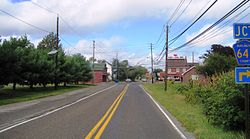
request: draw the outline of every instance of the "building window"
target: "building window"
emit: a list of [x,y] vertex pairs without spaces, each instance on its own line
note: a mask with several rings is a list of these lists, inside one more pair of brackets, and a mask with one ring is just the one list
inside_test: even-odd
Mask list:
[[168,70],[168,73],[172,72],[171,71],[170,67]]
[[176,72],[176,68],[171,68],[171,72]]
[[183,72],[183,68],[180,68],[180,72]]

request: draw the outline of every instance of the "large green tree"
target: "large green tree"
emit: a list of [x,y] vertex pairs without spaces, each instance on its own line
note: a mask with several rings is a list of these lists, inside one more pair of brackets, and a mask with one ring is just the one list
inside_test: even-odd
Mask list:
[[216,45],[212,45],[211,50],[207,51],[202,57],[199,57],[204,60],[203,63],[203,65],[197,67],[198,71],[203,74],[210,77],[215,74],[219,74],[225,72],[227,72],[233,69],[237,64],[237,62],[235,58],[233,50],[231,47],[214,44]]
[[[118,79],[122,81],[123,81],[128,78],[129,78],[134,81],[136,80],[134,79],[144,76],[147,70],[145,70],[147,69],[141,66],[129,66],[129,64],[128,60],[124,60],[120,62],[119,60],[115,59],[114,58],[112,63],[113,69],[113,73],[116,74],[117,74],[117,70],[118,70]],[[116,68],[117,66],[117,69]]]
[[15,89],[17,83],[23,82],[22,75],[22,64],[21,60],[25,54],[25,49],[30,49],[30,47],[33,47],[33,44],[28,40],[26,36],[25,36],[18,38],[14,38],[12,37],[8,40],[3,40],[2,44],[0,46],[0,84],[6,84],[13,83],[13,89]]

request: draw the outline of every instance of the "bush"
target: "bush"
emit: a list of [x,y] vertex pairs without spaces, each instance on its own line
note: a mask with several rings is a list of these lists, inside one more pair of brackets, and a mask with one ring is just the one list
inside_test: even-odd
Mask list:
[[244,112],[244,96],[243,91],[244,87],[243,85],[235,84],[234,77],[234,72],[225,73],[216,76],[212,78],[212,82],[204,86],[191,82],[188,84],[177,85],[176,90],[185,96],[185,100],[190,103],[195,104],[201,105],[204,113],[208,118],[209,122],[213,124],[221,127],[227,130],[237,129],[242,130],[244,127],[244,121],[245,117]]
[[202,90],[201,100],[204,112],[208,117],[209,121],[214,124],[222,127],[225,129],[243,129],[244,127],[244,95],[242,91],[244,86],[242,85],[235,84],[233,71],[228,73],[225,73],[219,76],[218,80],[213,86],[204,88],[203,92]]

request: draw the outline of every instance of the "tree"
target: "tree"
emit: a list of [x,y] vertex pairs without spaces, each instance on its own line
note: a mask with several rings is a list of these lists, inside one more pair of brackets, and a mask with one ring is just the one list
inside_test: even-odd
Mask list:
[[[118,79],[122,81],[128,78],[129,78],[134,81],[135,81],[135,79],[143,76],[144,74],[145,76],[146,70],[147,72],[146,68],[145,68],[141,66],[129,66],[129,64],[128,60],[124,60],[120,62],[119,61],[118,59],[113,59],[112,64],[112,66],[114,70],[113,69],[113,74],[117,75],[116,66],[118,67],[118,78]],[[118,64],[118,66],[116,65]]]
[[197,70],[201,73],[205,75],[210,77],[215,74],[219,74],[225,72],[227,72],[234,68],[237,64],[237,62],[234,56],[234,53],[232,48],[230,47],[225,47],[221,45],[212,45],[211,50],[207,51],[208,52],[201,57],[203,59],[204,59],[203,65],[197,67]]
[[65,74],[64,78],[62,78],[66,86],[66,83],[73,82],[78,83],[80,81],[89,81],[91,78],[91,70],[90,63],[86,60],[87,59],[79,54],[76,54],[72,56],[66,56],[66,58],[65,63],[63,67],[63,72],[64,70]]
[[11,36],[10,40],[4,40],[0,47],[0,83],[2,84],[6,84],[13,83],[13,87],[14,91],[16,88],[16,84],[22,82],[23,82],[22,75],[21,59],[22,59],[25,53],[24,52],[25,49],[29,49],[29,47],[33,47],[33,45],[27,38],[27,36],[22,36],[24,37],[16,38],[12,38]]
[[97,61],[97,59],[94,59],[92,58],[94,57],[90,57],[88,61],[91,63],[93,63],[93,59],[94,60],[95,63]]
[[161,69],[154,69],[153,73],[154,73],[157,81],[159,78],[158,73],[163,72],[163,70]]
[[232,48],[228,46],[223,46],[219,44],[214,44],[211,46],[211,50],[208,50],[207,53],[206,52],[203,56],[199,57],[202,59],[206,59],[211,55],[214,53],[216,53],[222,55],[230,56],[234,57],[234,52]]
[[[38,43],[38,44],[37,48],[40,49],[48,49],[48,51],[52,51],[50,50],[55,49],[57,48],[56,43],[57,37],[55,33],[53,32],[50,33],[42,39],[42,41]],[[58,48],[59,47],[58,49],[62,49],[62,44],[60,42],[60,38],[59,40],[59,44]]]

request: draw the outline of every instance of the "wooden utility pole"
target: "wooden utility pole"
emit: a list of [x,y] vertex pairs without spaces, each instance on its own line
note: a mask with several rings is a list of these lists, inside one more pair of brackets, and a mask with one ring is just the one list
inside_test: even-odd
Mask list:
[[95,82],[94,83],[95,79],[94,67],[95,55],[95,41],[93,39],[93,54],[92,67],[92,78],[93,76],[92,80],[92,84],[96,83]]
[[192,52],[192,63],[194,67],[194,52]]
[[168,71],[168,37],[169,27],[167,24],[166,29],[166,45],[165,56],[166,54],[165,61],[165,77],[164,82],[165,80],[165,85],[164,90],[167,91],[167,85]]
[[56,35],[56,51],[57,51],[55,55],[55,90],[57,90],[58,84],[57,80],[57,76],[58,62],[58,55],[59,41],[59,16],[57,13],[57,20]]
[[245,91],[244,89],[245,97],[245,111],[246,115],[245,126],[245,137],[246,139],[250,139],[250,116],[249,118],[250,114],[249,103],[250,102],[249,99],[248,84],[245,84]]
[[116,54],[116,80],[118,80],[118,51]]
[[154,82],[153,69],[153,57],[152,50],[153,44],[151,42],[150,46],[151,50],[151,66],[152,74],[151,72],[152,81],[152,85]]

